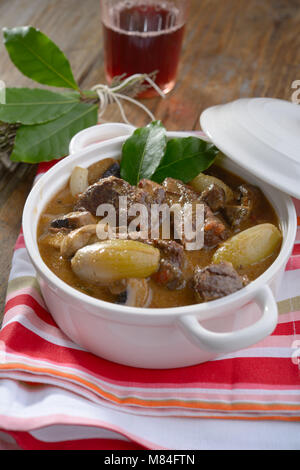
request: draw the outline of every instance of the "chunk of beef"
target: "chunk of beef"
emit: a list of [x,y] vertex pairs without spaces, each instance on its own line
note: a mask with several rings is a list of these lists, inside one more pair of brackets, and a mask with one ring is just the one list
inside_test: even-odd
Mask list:
[[201,201],[203,201],[210,207],[213,212],[216,212],[223,208],[224,208],[226,200],[226,195],[224,189],[220,186],[216,184],[213,183],[207,187],[201,194]]
[[[218,245],[228,237],[228,232],[224,221],[219,217],[213,214],[212,210],[206,202],[202,200],[201,196],[188,186],[181,182],[172,178],[166,178],[163,183],[166,194],[166,199],[169,205],[180,204],[184,209],[184,204],[191,203],[193,207],[192,210],[193,214],[192,227],[195,232],[196,228],[196,204],[204,204],[204,247],[212,248]],[[182,243],[185,244],[184,233]]]
[[223,262],[218,264],[212,264],[203,268],[197,267],[194,272],[193,287],[197,300],[201,302],[213,300],[229,295],[241,289],[247,283],[247,279],[240,276],[229,262]]
[[165,199],[165,191],[163,187],[159,184],[147,179],[141,179],[138,184],[138,188],[139,188],[147,192],[148,196],[148,199],[149,203],[154,204],[160,204],[164,203]]
[[82,226],[95,223],[96,221],[95,217],[88,211],[76,211],[64,215],[57,218],[51,221],[50,226],[50,231],[54,232],[62,230],[73,230]]
[[167,287],[171,290],[180,289],[184,287],[186,282],[185,275],[185,271],[187,264],[187,262],[184,251],[183,246],[172,240],[155,239],[151,240],[145,240],[144,243],[150,244],[159,249],[161,254],[159,271],[152,275],[152,279],[159,284]]
[[144,204],[148,209],[148,204],[147,193],[141,189],[132,186],[124,180],[113,176],[104,178],[88,187],[86,191],[80,195],[75,207],[76,210],[80,211],[89,210],[94,216],[96,214],[98,206],[102,204],[112,204],[116,210],[117,218],[119,214],[119,197],[123,196],[127,196],[127,209],[136,203]]
[[199,202],[200,196],[199,194],[185,184],[178,180],[168,177],[163,181],[162,185],[165,191],[166,195],[166,202],[170,205],[179,203],[180,204]]
[[224,206],[224,215],[232,227],[238,228],[245,222],[249,219],[255,209],[259,204],[262,198],[260,189],[252,185],[248,184],[243,184],[238,187],[238,194],[235,203]]
[[208,205],[205,205],[204,212],[204,246],[208,248],[213,248],[217,246],[228,238],[228,231],[224,222],[220,217],[214,215],[212,211]]
[[155,230],[155,232],[152,232],[152,236],[159,236],[161,223],[162,225],[163,216],[159,209],[152,212],[151,205],[160,206],[165,203],[165,191],[163,187],[159,184],[154,182],[147,179],[141,179],[138,184],[138,188],[146,192],[147,194],[147,201],[149,205],[148,230],[148,237],[151,237],[151,230]]

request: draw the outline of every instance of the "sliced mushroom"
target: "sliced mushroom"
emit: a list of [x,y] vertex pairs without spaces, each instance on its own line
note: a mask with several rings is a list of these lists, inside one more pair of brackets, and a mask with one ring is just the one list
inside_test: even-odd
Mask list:
[[46,235],[42,235],[39,239],[39,243],[43,245],[47,245],[58,250],[60,250],[61,245],[65,237],[65,235],[63,232],[59,231],[60,232],[52,233],[47,233]]
[[51,221],[50,227],[49,231],[55,232],[64,229],[73,230],[82,226],[91,224],[95,224],[97,220],[89,211],[74,211],[59,217]]
[[70,258],[81,248],[89,244],[94,243],[98,241],[97,232],[97,224],[91,224],[90,225],[86,225],[72,231],[66,235],[64,237],[61,243],[60,248],[60,252],[63,258]]
[[114,176],[119,177],[120,175],[120,165],[118,161],[112,158],[107,158],[97,162],[93,164],[88,167],[88,184],[91,185],[97,182],[101,178],[110,176]]
[[116,303],[123,305],[130,306],[147,308],[150,304],[152,299],[152,291],[147,280],[145,279],[136,279],[132,278],[127,280],[126,287],[123,291],[119,293],[117,298]]

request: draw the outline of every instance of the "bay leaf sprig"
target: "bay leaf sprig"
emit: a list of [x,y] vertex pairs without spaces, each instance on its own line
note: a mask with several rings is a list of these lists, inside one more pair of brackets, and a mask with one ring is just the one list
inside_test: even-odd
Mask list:
[[[89,90],[82,90],[76,81],[69,62],[65,55],[56,44],[41,31],[31,26],[20,26],[12,28],[3,28],[4,44],[11,60],[21,73],[40,84],[58,88],[58,92],[39,88],[6,88],[6,102],[0,104],[0,122],[5,123],[0,128],[1,149],[0,160],[3,155],[8,156],[15,162],[35,163],[60,158],[67,154],[70,140],[76,133],[87,127],[97,124],[102,104],[98,92],[93,89]],[[104,85],[110,97],[117,84],[117,88],[122,90],[122,95],[129,98],[143,90],[148,79],[153,82],[154,75],[140,74],[134,76],[131,81],[123,77],[117,77],[110,86]],[[143,169],[149,164],[146,153]]]
[[69,141],[78,131],[97,123],[98,98],[95,93],[81,91],[73,75],[69,61],[64,54],[52,40],[39,30],[31,26],[12,27],[3,29],[4,44],[11,60],[18,69],[25,75],[38,83],[66,90],[65,92],[60,90],[56,92],[39,88],[6,88],[6,102],[0,105],[0,121],[12,125],[17,125],[13,146],[4,147],[10,150],[10,157],[12,161],[19,162],[36,163],[59,158],[67,154]]
[[213,144],[194,136],[179,138],[174,138],[167,141],[166,133],[165,129],[160,121],[155,121],[146,126],[135,130],[133,134],[126,140],[122,147],[121,168],[121,177],[133,185],[136,185],[141,179],[146,178],[154,181],[160,184],[166,177],[171,177],[175,179],[179,179],[185,183],[190,181],[201,172],[205,171],[214,161],[219,151]]
[[[111,102],[112,94],[121,90],[122,94],[114,97],[131,99],[134,94],[138,95],[145,85],[157,87],[153,81],[156,75],[136,74],[131,77],[116,77],[110,87],[98,85],[102,89],[81,90],[75,79],[68,59],[55,43],[42,32],[30,25],[11,28],[4,28],[3,33],[5,46],[11,60],[23,74],[39,84],[59,88],[58,92],[39,88],[6,88],[6,103],[0,105],[0,155],[10,155],[11,161],[33,163],[60,158],[67,154],[70,140],[77,132],[98,122],[98,118],[101,113],[101,100],[107,104]],[[200,172],[208,168],[219,151],[212,145],[196,137],[179,138],[167,140],[166,131],[161,122],[153,120],[149,125],[138,129],[125,142],[122,151],[121,176],[134,186],[144,177],[160,183],[166,177],[178,178],[185,182],[189,181]]]

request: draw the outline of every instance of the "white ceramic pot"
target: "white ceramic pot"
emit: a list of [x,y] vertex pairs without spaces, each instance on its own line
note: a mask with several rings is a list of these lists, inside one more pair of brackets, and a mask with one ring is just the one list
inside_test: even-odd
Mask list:
[[197,364],[234,351],[251,346],[271,334],[276,325],[278,313],[274,296],[283,274],[293,246],[297,228],[295,209],[290,197],[257,179],[254,175],[243,169],[227,158],[223,164],[228,169],[260,187],[275,209],[280,220],[283,239],[281,251],[274,263],[257,279],[241,290],[231,295],[211,302],[182,307],[159,309],[147,309],[122,306],[95,299],[67,285],[48,268],[40,256],[37,243],[37,226],[39,218],[49,200],[65,185],[73,168],[78,165],[86,167],[102,158],[112,157],[119,158],[122,144],[127,138],[123,136],[109,141],[88,147],[65,158],[40,178],[28,196],[24,210],[23,219],[24,238],[29,255],[35,267],[43,296],[50,312],[61,329],[76,343],[97,355],[115,362],[132,366],[148,368],[173,368]]

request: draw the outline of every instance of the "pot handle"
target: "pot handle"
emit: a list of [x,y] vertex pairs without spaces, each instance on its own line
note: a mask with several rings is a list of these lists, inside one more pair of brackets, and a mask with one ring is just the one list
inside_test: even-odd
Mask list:
[[251,300],[258,304],[263,312],[261,317],[252,325],[233,332],[219,333],[208,330],[201,325],[195,316],[191,315],[187,315],[181,316],[178,320],[178,325],[186,337],[198,347],[212,352],[223,353],[227,353],[246,348],[260,341],[272,333],[276,326],[278,318],[278,308],[273,294],[269,286],[263,286],[255,292]]
[[92,146],[97,146],[101,142],[107,140],[111,140],[123,136],[130,136],[134,132],[135,128],[133,126],[121,123],[106,123],[99,125],[99,124],[83,129],[73,136],[70,142],[69,147],[69,153],[72,154],[85,148]]

